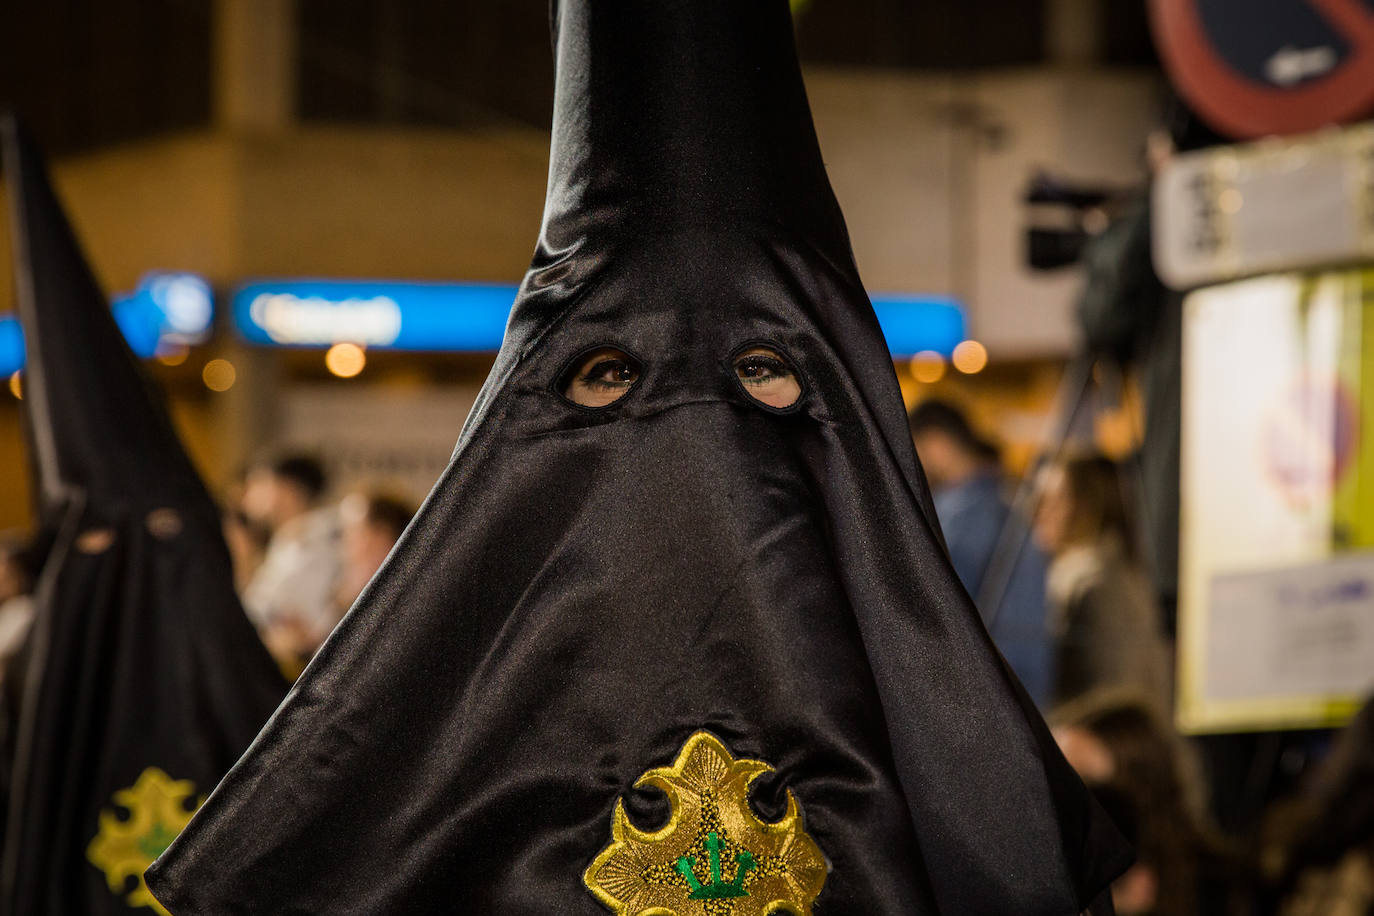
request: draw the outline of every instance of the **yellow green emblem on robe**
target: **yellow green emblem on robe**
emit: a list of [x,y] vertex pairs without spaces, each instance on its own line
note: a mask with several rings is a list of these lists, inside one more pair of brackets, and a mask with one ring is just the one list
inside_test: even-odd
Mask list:
[[186,807],[195,790],[190,780],[173,780],[159,768],[151,767],[143,771],[133,786],[113,793],[113,802],[129,810],[129,818],[121,818],[114,810],[106,809],[99,814],[99,831],[87,848],[87,859],[104,873],[110,890],[117,894],[123,893],[128,877],[137,877],[137,885],[123,898],[129,907],[145,906],[164,916],[171,916],[150,893],[142,874],[170,844],[190,820],[193,810]]
[[649,770],[636,782],[637,787],[651,786],[666,793],[672,812],[666,827],[646,833],[631,825],[620,799],[612,817],[612,842],[583,874],[586,887],[617,916],[768,916],[775,913],[808,916],[826,878],[826,864],[818,845],[804,832],[800,807],[789,790],[785,815],[773,824],[759,819],[747,805],[749,784],[773,767],[758,760],[736,760],[719,739],[701,730],[685,743],[672,767]]

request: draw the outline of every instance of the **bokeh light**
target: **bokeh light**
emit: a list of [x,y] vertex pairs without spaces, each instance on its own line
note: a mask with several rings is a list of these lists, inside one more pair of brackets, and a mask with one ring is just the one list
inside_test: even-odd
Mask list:
[[976,340],[965,340],[957,345],[952,352],[951,362],[955,369],[962,373],[969,374],[975,374],[982,371],[988,364],[988,353],[985,346]]
[[22,399],[23,395],[23,389],[21,371],[17,370],[10,375],[8,382],[8,386],[11,393],[16,399]]
[[220,392],[226,391],[232,387],[236,380],[237,373],[233,364],[226,359],[219,358],[208,361],[202,371],[202,379],[207,388],[213,391]]
[[171,343],[163,346],[157,354],[158,361],[167,366],[177,366],[183,364],[189,356],[189,347],[179,343]]
[[325,363],[328,370],[334,375],[341,378],[352,378],[362,372],[366,364],[366,357],[363,347],[353,343],[337,343],[329,348],[325,356]]
[[910,362],[910,369],[913,377],[919,382],[927,384],[937,382],[945,375],[946,365],[943,355],[935,351],[927,350],[916,353]]

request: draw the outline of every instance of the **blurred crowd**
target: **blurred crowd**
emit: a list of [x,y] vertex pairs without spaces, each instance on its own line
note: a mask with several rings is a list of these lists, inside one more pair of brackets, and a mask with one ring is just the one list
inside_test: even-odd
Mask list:
[[325,501],[331,484],[321,463],[310,454],[286,453],[254,462],[229,494],[225,514],[225,532],[243,605],[281,669],[291,678],[297,676],[379,568],[413,516],[413,507],[403,499],[382,491],[350,492],[337,502]]
[[[1374,706],[1367,707],[1347,729],[1319,740],[1316,761],[1289,792],[1267,793],[1258,816],[1224,832],[1211,794],[1236,779],[1256,779],[1253,754],[1240,778],[1196,739],[1182,737],[1172,726],[1173,645],[1171,607],[1153,583],[1139,550],[1142,530],[1131,469],[1100,454],[1065,450],[1033,468],[1025,482],[1005,474],[998,449],[955,403],[931,399],[919,403],[909,414],[912,436],[930,481],[951,560],[1000,649],[1050,724],[1064,754],[1137,850],[1136,864],[1112,886],[1116,910],[1123,916],[1353,916],[1374,913]],[[284,673],[296,677],[379,568],[412,517],[412,505],[385,492],[354,492],[330,501],[330,483],[319,461],[306,454],[282,454],[254,463],[227,495],[225,531],[244,608]],[[0,539],[0,675],[31,623],[38,551],[20,538]]]
[[[253,464],[230,490],[224,503],[224,531],[242,604],[281,669],[294,680],[382,564],[413,515],[414,508],[404,499],[381,490],[351,491],[335,502],[325,499],[331,484],[320,461],[307,454],[288,453],[264,458]],[[20,652],[34,617],[32,594],[43,562],[43,547],[15,533],[0,538],[0,679],[7,663]]]
[[[1130,469],[1099,454],[1061,450],[1018,482],[1005,473],[998,449],[955,403],[931,399],[909,412],[912,436],[930,481],[950,557],[995,642],[1049,722],[1066,757],[1137,850],[1136,864],[1112,886],[1116,910],[1123,916],[1353,916],[1374,913],[1374,706],[1367,707],[1347,729],[1320,742],[1318,760],[1287,793],[1269,793],[1258,816],[1224,832],[1211,794],[1237,777],[1224,760],[1174,730],[1172,605],[1153,583],[1140,552],[1142,526]],[[319,460],[302,453],[266,457],[247,469],[225,499],[224,528],[245,609],[283,672],[295,678],[369,582],[411,520],[413,506],[383,491],[354,492],[330,501],[330,482]],[[0,539],[0,675],[30,625],[39,551],[19,538]],[[1256,779],[1254,759],[1242,781]]]
[[[1291,794],[1263,799],[1262,811],[1241,831],[1223,833],[1208,797],[1210,787],[1236,778],[1224,755],[1206,755],[1206,748],[1173,729],[1173,625],[1171,596],[1160,593],[1142,558],[1141,539],[1149,534],[1134,497],[1140,472],[1097,453],[1065,450],[1038,465],[1020,486],[1004,474],[998,450],[954,403],[926,399],[910,411],[912,436],[931,484],[951,560],[1002,653],[1046,716],[1065,755],[1137,850],[1137,863],[1113,885],[1113,903],[1121,916],[1224,916],[1228,914],[1281,914],[1285,916],[1350,916],[1374,913],[1374,706],[1338,736],[1317,736],[1331,743]],[[1252,758],[1242,779],[1269,783]]]

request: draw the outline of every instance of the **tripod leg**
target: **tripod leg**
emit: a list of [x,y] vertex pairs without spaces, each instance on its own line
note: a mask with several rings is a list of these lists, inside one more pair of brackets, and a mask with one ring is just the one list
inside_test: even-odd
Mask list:
[[[1025,476],[1018,486],[1012,502],[1012,510],[1003,526],[975,597],[975,604],[983,612],[987,627],[991,631],[998,617],[1015,569],[1029,537],[1029,528],[1024,522],[1031,517],[1036,499],[1034,473]],[[1045,461],[1057,458],[1062,454],[1072,431],[1093,387],[1094,358],[1085,354],[1075,357],[1066,369],[1056,396],[1055,422],[1045,443],[1032,462],[1032,470]]]

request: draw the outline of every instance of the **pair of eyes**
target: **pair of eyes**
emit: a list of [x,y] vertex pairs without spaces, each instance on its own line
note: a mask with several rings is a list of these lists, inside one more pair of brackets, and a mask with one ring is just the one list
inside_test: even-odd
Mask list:
[[[624,397],[640,378],[641,370],[638,361],[623,351],[612,347],[605,347],[589,353],[577,362],[562,384],[563,395],[575,404],[590,408],[605,407]],[[801,396],[801,385],[798,375],[777,351],[769,347],[755,346],[738,353],[732,360],[732,369],[743,391],[759,403],[775,409],[790,408]]]
[[[168,540],[180,534],[183,528],[182,516],[177,510],[163,507],[152,510],[144,519],[148,531],[160,540]],[[75,548],[83,554],[96,555],[103,553],[113,545],[116,538],[115,529],[108,527],[91,527],[81,532],[75,540]]]

